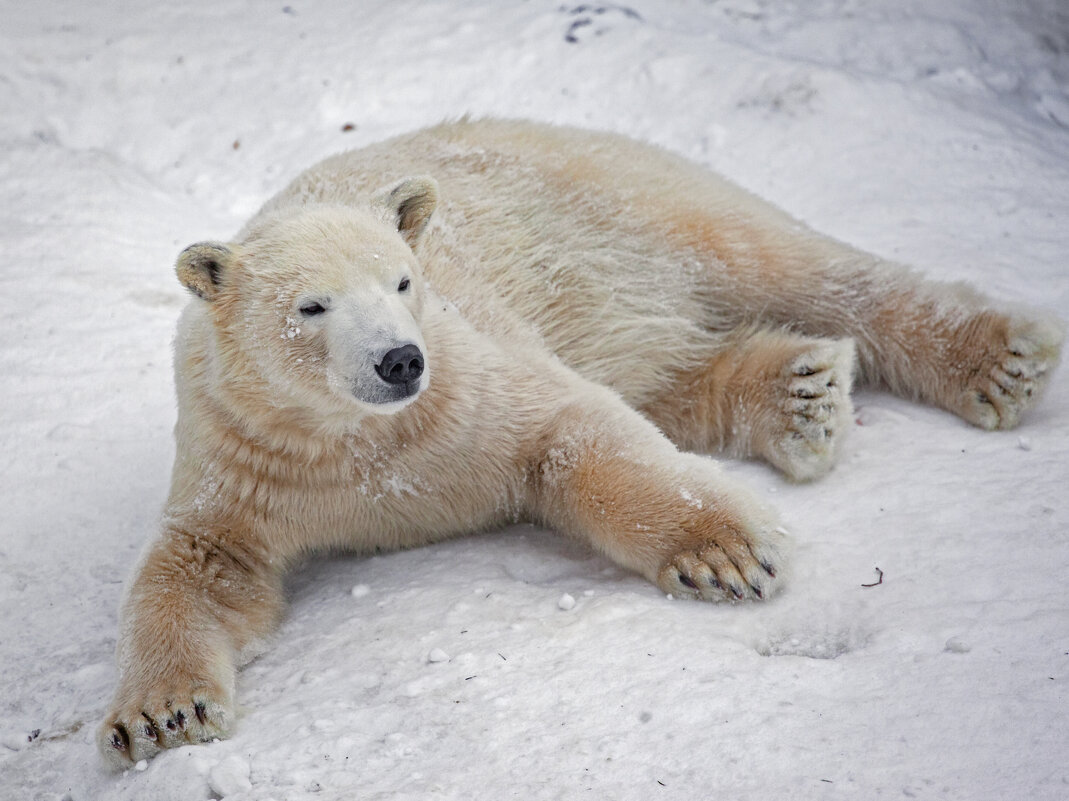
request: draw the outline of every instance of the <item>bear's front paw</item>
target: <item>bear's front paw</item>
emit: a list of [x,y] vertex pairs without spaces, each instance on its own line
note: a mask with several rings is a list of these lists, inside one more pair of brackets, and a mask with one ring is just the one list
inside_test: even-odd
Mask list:
[[97,742],[104,759],[116,768],[125,769],[140,760],[153,757],[162,749],[226,737],[233,716],[229,692],[210,682],[189,681],[180,686],[174,682],[167,689],[158,687],[146,692],[123,692],[106,718],[98,733]]
[[767,599],[778,589],[783,580],[787,535],[782,528],[763,530],[747,533],[740,527],[725,527],[691,549],[681,551],[668,559],[658,574],[657,583],[662,590],[674,596],[712,601],[754,599]]

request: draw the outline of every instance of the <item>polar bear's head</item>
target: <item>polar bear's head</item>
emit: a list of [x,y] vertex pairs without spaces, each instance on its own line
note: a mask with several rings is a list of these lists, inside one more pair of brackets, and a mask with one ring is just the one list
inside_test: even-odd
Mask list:
[[378,192],[366,207],[310,205],[274,212],[254,224],[240,242],[226,244],[210,242],[194,244],[180,254],[176,268],[180,281],[200,299],[214,331],[213,379],[223,385],[228,381],[246,395],[267,391],[269,404],[325,413],[394,413],[414,400],[429,384],[430,366],[421,329],[424,291],[422,275],[412,250],[437,203],[437,188],[433,179],[415,176]]

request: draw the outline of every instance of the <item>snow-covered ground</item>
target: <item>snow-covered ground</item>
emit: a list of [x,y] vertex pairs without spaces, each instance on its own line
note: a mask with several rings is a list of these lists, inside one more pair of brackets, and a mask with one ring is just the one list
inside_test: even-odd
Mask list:
[[617,130],[665,145],[729,176],[820,229],[943,278],[968,279],[995,296],[1069,313],[1069,8],[1060,0],[686,0],[601,6],[568,2],[302,0],[165,2],[0,1],[0,604],[0,799],[638,799],[1063,799],[1069,797],[1069,369],[1057,373],[1047,397],[1016,432],[985,434],[946,414],[866,391],[857,397],[858,419],[841,466],[820,483],[793,487],[759,464],[730,467],[777,502],[798,541],[792,585],[770,604],[717,607],[676,601],[552,533],[527,527],[378,558],[328,557],[309,563],[290,578],[291,612],[269,651],[239,675],[240,716],[232,740],[170,752],[123,776],[105,773],[91,739],[113,688],[117,604],[122,582],[158,517],[173,457],[170,340],[185,295],[171,272],[175,253],[194,240],[223,239],[290,177],[324,155],[463,113],[519,116]]

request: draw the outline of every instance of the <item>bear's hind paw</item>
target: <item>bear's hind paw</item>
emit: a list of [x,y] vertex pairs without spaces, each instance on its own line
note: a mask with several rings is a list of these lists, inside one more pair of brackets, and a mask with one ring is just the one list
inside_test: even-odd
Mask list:
[[791,360],[788,366],[784,398],[782,402],[782,428],[777,436],[772,437],[766,457],[794,481],[808,481],[824,475],[833,465],[852,418],[851,390],[855,359],[853,340],[825,340],[817,343]]
[[983,359],[985,366],[969,374],[956,411],[969,422],[988,430],[1013,428],[1019,423],[1022,413],[1036,402],[1060,356],[1065,331],[1058,321],[1049,318],[1018,316],[1009,318],[1003,343],[995,345],[992,352]]

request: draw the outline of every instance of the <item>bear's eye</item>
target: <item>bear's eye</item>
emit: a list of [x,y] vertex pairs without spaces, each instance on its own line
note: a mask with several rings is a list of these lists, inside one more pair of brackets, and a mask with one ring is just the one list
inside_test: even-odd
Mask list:
[[407,277],[401,280],[398,286],[398,292],[405,292],[409,289],[410,285],[410,281]]
[[326,312],[326,308],[321,304],[317,302],[310,302],[298,307],[301,314],[308,317],[319,315]]

